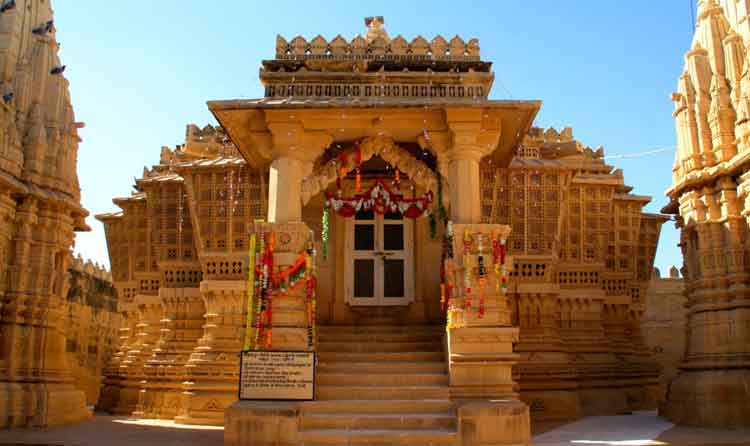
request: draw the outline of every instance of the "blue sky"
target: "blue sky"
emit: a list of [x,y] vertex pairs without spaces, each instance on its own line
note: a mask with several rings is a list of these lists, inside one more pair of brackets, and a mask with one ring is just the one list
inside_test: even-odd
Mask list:
[[[436,35],[480,38],[482,59],[492,61],[496,79],[491,99],[538,99],[544,101],[536,126],[573,127],[575,137],[591,147],[602,145],[607,155],[635,153],[662,148],[669,150],[638,158],[612,159],[609,163],[624,170],[627,184],[635,186],[634,193],[654,196],[647,210],[656,213],[666,202],[663,192],[670,183],[675,140],[670,93],[674,91],[692,35],[690,0],[628,1],[474,1],[461,3],[453,1],[319,1],[161,0],[153,2],[121,2],[94,0],[55,0],[56,26],[77,119],[86,123],[79,152],[79,172],[83,205],[93,214],[115,210],[111,197],[129,195],[134,176],[140,176],[143,166],[157,163],[160,146],[182,143],[186,124],[214,122],[205,105],[206,100],[262,97],[258,74],[261,59],[273,57],[276,33],[289,38],[299,34],[311,39],[318,33],[329,39],[340,33],[347,39],[364,32],[363,16],[384,15],[389,35],[401,34],[409,40],[419,34],[429,39]],[[90,216],[91,232],[77,235],[76,251],[91,259],[109,264],[102,226]],[[656,263],[663,272],[672,264],[681,265],[677,232],[669,221],[663,228]]]

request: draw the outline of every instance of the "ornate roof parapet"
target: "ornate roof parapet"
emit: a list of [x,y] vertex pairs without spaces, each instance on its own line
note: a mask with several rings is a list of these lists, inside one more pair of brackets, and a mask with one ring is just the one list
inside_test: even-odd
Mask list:
[[209,124],[201,128],[194,124],[187,124],[186,131],[185,142],[183,146],[179,147],[180,151],[191,156],[196,157],[231,156],[237,156],[238,154],[235,147],[229,140],[223,128],[219,126],[215,127]]
[[[550,159],[573,158],[593,161],[605,166],[603,159],[604,157],[604,150],[601,146],[594,149],[587,146],[573,137],[573,131],[571,127],[566,127],[559,131],[551,127],[545,130],[534,126],[525,137],[518,153],[519,158],[534,159]],[[612,170],[607,166],[607,171]]]
[[480,61],[480,48],[478,39],[472,38],[467,41],[456,35],[449,42],[442,35],[438,35],[428,42],[423,36],[417,36],[409,42],[400,35],[388,40],[386,32],[381,28],[382,33],[374,33],[371,27],[364,38],[358,34],[350,41],[346,41],[340,34],[328,41],[319,35],[308,42],[303,36],[297,36],[288,41],[282,36],[277,36],[275,59],[280,60],[330,59],[348,60],[368,59],[464,61]]
[[97,262],[93,262],[90,260],[84,260],[80,253],[79,255],[72,257],[69,268],[80,273],[85,274],[109,283],[112,283],[112,277],[111,272]]
[[328,41],[319,35],[308,41],[300,35],[289,40],[277,35],[275,59],[263,61],[260,78],[266,88],[265,96],[274,98],[301,97],[338,97],[359,98],[382,97],[411,98],[417,97],[486,99],[495,76],[491,73],[491,63],[480,60],[479,41],[474,38],[466,41],[457,35],[448,40],[439,34],[429,41],[420,35],[408,42],[401,34],[391,39],[382,27],[384,19],[378,16],[365,19],[368,29],[365,38],[359,35],[348,41],[339,35]]

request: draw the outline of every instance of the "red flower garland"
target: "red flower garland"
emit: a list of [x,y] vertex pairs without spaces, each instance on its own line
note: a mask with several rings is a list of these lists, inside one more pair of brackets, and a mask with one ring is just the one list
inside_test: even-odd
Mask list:
[[431,190],[418,198],[406,198],[394,191],[379,178],[367,191],[361,194],[356,194],[352,197],[341,197],[326,191],[327,203],[338,215],[346,218],[354,216],[359,211],[367,211],[372,210],[381,215],[387,212],[401,212],[406,218],[415,219],[423,215],[428,209],[433,200],[433,196]]

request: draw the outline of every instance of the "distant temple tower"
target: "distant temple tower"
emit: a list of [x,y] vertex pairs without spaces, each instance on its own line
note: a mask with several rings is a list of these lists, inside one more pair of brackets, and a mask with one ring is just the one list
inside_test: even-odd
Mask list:
[[673,94],[678,145],[674,163],[672,186],[665,192],[671,201],[662,211],[675,215],[681,232],[680,246],[684,256],[683,274],[687,296],[687,346],[680,373],[671,383],[663,413],[671,420],[678,423],[715,427],[750,426],[750,294],[750,156],[750,43],[750,19],[747,0],[700,0],[698,4],[696,30],[690,49],[685,56],[685,69],[679,78],[677,92]]

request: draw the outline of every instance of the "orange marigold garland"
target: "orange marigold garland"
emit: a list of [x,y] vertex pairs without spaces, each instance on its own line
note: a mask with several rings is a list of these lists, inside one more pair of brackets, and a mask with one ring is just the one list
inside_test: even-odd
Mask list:
[[264,227],[259,233],[251,235],[251,247],[255,247],[253,241],[257,235],[258,255],[249,257],[256,259],[255,264],[250,266],[255,272],[250,274],[250,284],[251,290],[248,291],[248,307],[253,309],[254,317],[248,319],[254,329],[254,336],[249,344],[246,342],[246,349],[271,349],[273,341],[273,298],[278,297],[283,297],[305,284],[308,327],[308,346],[312,347],[315,339],[316,307],[315,292],[317,283],[315,262],[316,252],[312,238],[307,244],[304,250],[291,265],[279,271],[273,272],[273,257],[275,245],[275,234]]

